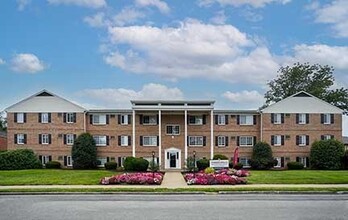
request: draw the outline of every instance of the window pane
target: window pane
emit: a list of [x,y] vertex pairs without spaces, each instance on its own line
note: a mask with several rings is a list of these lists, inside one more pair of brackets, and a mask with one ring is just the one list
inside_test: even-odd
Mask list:
[[17,123],[23,123],[24,121],[24,114],[22,113],[17,113]]

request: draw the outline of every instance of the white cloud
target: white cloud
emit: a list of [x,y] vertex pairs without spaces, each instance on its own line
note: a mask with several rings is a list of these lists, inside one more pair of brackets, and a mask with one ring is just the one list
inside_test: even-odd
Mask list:
[[85,7],[92,8],[101,8],[106,6],[107,4],[105,0],[46,0],[51,4],[58,5],[62,4],[67,5],[73,5]]
[[92,27],[105,27],[109,25],[110,25],[110,21],[106,20],[105,15],[103,12],[99,12],[92,16],[88,16],[83,19],[84,21]]
[[125,7],[127,8],[122,9],[118,14],[113,17],[113,22],[118,26],[122,26],[126,24],[130,24],[134,23],[140,19],[145,17],[145,15],[144,13],[140,11],[130,7]]
[[6,63],[1,57],[0,60],[0,65],[2,65]]
[[84,90],[79,93],[80,96],[87,97],[94,100],[100,105],[108,107],[129,108],[130,106],[130,100],[180,100],[185,99],[181,90],[175,87],[174,88],[170,88],[166,86],[161,84],[150,83],[144,85],[141,90],[137,91],[130,89],[120,88],[112,89],[114,88],[102,89],[88,89]]
[[251,107],[255,107],[256,108],[261,106],[264,102],[264,96],[257,91],[255,90],[250,91],[244,90],[240,92],[233,92],[227,91],[221,95],[223,97],[229,100],[230,102],[237,103],[243,106],[248,105]]
[[239,7],[245,5],[249,5],[255,8],[260,8],[272,3],[285,4],[286,4],[292,1],[290,0],[199,0],[198,2],[199,6],[209,6],[215,3],[219,3],[221,5],[230,5],[235,7]]
[[328,4],[322,6],[316,5],[315,4],[312,8],[315,12],[316,17],[315,21],[318,23],[331,24],[333,29],[339,38],[340,37],[348,37],[348,1],[346,0],[335,0]]
[[166,2],[159,0],[135,0],[136,5],[140,7],[144,7],[151,6],[155,7],[162,13],[166,14],[170,12],[170,9]]
[[29,5],[31,2],[31,0],[17,0],[17,6],[18,4],[17,8],[19,11],[23,11],[27,5]]
[[35,73],[44,70],[46,67],[46,65],[41,61],[39,59],[36,55],[28,53],[20,53],[22,54],[17,54],[12,58],[11,63],[11,69],[16,72],[25,73]]
[[214,17],[210,19],[210,23],[211,22],[215,24],[225,24],[226,20],[227,20],[227,16],[225,14],[223,10],[219,11],[218,11]]

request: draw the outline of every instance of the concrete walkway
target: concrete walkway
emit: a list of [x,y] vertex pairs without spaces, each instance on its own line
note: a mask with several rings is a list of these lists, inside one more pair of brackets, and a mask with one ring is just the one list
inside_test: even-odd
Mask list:
[[161,186],[164,188],[183,188],[187,187],[187,185],[185,181],[181,172],[166,172],[163,179]]

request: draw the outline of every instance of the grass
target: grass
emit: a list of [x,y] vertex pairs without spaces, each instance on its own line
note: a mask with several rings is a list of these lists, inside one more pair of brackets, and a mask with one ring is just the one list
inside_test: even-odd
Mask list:
[[97,185],[102,177],[111,176],[118,173],[112,171],[104,170],[75,170],[53,169],[34,169],[32,170],[26,170],[4,171],[0,171],[0,185]]
[[248,179],[248,183],[253,184],[348,184],[348,170],[331,171],[313,170],[295,170],[273,171],[261,171],[251,170],[251,175]]

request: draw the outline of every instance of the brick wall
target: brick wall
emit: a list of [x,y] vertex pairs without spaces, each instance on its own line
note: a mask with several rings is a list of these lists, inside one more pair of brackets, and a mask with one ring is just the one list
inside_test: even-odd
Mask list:
[[0,151],[8,150],[7,149],[7,138],[3,136],[0,136]]

